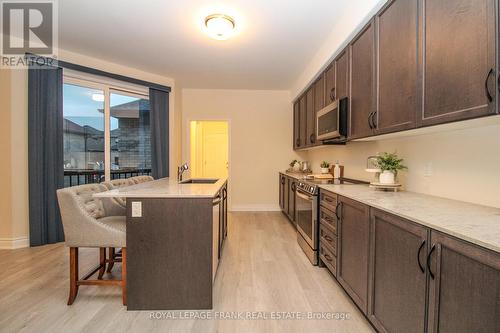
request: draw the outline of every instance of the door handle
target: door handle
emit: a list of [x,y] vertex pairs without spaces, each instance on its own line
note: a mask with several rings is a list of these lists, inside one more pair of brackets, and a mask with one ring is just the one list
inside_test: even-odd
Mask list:
[[426,240],[423,240],[418,250],[417,255],[417,262],[420,269],[422,273],[425,273],[425,269],[421,263],[420,260],[420,255],[421,251],[423,248],[426,242]]
[[373,112],[371,112],[368,116],[368,122],[370,129],[373,129],[373,124],[372,126],[371,118],[373,114]]
[[431,256],[433,252],[435,249],[436,245],[433,245],[427,257],[426,263],[431,279],[434,279],[435,277],[432,271],[430,266],[430,262]]
[[485,88],[486,96],[490,104],[493,100],[493,98],[489,90],[489,84],[488,86],[490,76],[493,74],[494,70],[492,67],[489,71],[485,81]]

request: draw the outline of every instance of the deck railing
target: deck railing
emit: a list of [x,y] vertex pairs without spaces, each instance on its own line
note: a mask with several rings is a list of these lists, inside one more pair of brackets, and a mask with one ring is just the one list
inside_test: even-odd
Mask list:
[[[64,172],[64,186],[68,187],[86,184],[99,183],[104,181],[104,170],[85,170],[65,169]],[[125,169],[115,170],[111,170],[111,179],[128,178],[141,175],[151,175],[151,168],[127,168]]]

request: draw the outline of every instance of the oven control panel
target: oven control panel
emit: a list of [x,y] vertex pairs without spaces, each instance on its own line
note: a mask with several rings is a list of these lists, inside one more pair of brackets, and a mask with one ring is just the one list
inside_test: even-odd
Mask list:
[[299,182],[297,186],[298,188],[304,192],[308,193],[312,195],[316,195],[317,193],[317,186],[308,184],[308,183],[303,182]]

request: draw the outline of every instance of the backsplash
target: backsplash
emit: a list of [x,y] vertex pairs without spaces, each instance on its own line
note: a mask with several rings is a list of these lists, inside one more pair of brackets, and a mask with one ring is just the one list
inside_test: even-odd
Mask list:
[[366,142],[351,142],[344,146],[333,146],[317,148],[307,152],[307,158],[311,165],[314,172],[320,172],[320,162],[324,160],[334,163],[337,159],[345,168],[345,177],[369,181],[373,180],[373,175],[365,171],[367,157],[378,152],[397,152],[409,169],[399,173],[398,178],[406,190],[500,208],[500,126],[497,120],[492,120],[489,125],[479,127],[446,131],[436,133]]

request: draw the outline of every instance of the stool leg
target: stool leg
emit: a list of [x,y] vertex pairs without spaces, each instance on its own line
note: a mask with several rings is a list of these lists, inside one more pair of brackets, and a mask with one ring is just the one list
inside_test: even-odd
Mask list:
[[70,305],[73,304],[78,292],[78,287],[77,283],[78,279],[78,248],[76,247],[70,247],[70,289],[68,303],[66,304]]
[[122,295],[123,305],[127,306],[127,264],[126,247],[122,248]]
[[[114,247],[110,247],[109,250],[109,259],[114,260],[115,258],[115,249]],[[114,261],[112,261],[108,263],[107,273],[111,273],[112,269],[114,265]]]
[[98,276],[98,280],[101,280],[105,272],[106,266],[106,249],[105,247],[101,247],[100,249],[99,247],[99,256],[100,266]]

